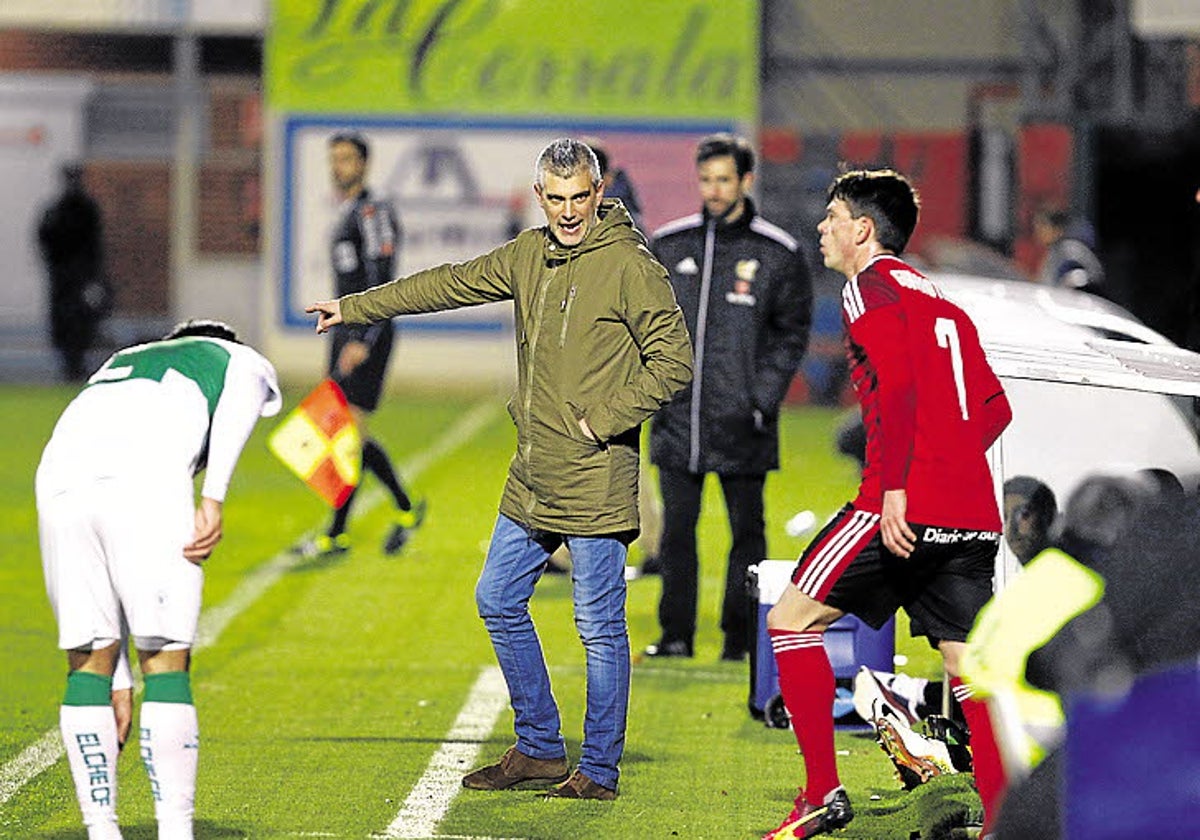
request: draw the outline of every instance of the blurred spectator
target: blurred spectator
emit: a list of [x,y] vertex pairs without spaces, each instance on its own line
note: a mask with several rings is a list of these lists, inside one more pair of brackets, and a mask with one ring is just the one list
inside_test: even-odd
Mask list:
[[1025,566],[1039,553],[1051,544],[1051,534],[1058,513],[1057,501],[1053,492],[1044,482],[1032,477],[1019,475],[1008,479],[1003,486],[1004,518],[1004,535],[1009,548],[1020,563]]
[[605,197],[618,199],[622,202],[632,218],[636,227],[642,229],[641,207],[633,182],[624,170],[612,166],[608,152],[602,143],[591,138],[588,142],[596,156],[599,163],[604,185]]
[[1104,267],[1095,253],[1095,234],[1090,224],[1081,221],[1071,224],[1068,214],[1062,210],[1044,209],[1035,214],[1033,223],[1034,239],[1047,250],[1038,273],[1038,282],[1052,286],[1081,290],[1104,297],[1109,297],[1106,290]]
[[51,342],[59,354],[63,378],[69,381],[81,381],[86,376],[86,354],[95,342],[101,322],[111,312],[112,292],[103,271],[102,218],[98,205],[84,189],[81,165],[71,164],[62,167],[62,193],[42,211],[37,230],[38,242],[49,280]]
[[[1059,546],[1104,579],[1105,590],[1100,602],[1068,623],[1048,642],[1030,655],[1025,676],[1031,686],[1059,694],[1067,704],[1067,726],[1071,727],[1071,698],[1088,693],[1110,696],[1115,705],[1143,675],[1188,663],[1193,669],[1200,644],[1200,513],[1196,500],[1182,495],[1177,479],[1155,469],[1128,478],[1096,477],[1084,482],[1068,502]],[[1009,790],[996,829],[1000,840],[1047,840],[1064,836],[1064,816],[1074,806],[1062,793],[1067,770],[1061,746]],[[1124,807],[1137,810],[1149,790],[1160,782],[1147,776],[1144,787],[1122,790]],[[1120,776],[1120,768],[1099,766],[1087,768],[1092,784]],[[1141,827],[1159,837],[1160,824],[1153,810],[1147,810]],[[1121,727],[1113,727],[1102,736],[1127,741]],[[1170,837],[1191,836],[1194,825]]]

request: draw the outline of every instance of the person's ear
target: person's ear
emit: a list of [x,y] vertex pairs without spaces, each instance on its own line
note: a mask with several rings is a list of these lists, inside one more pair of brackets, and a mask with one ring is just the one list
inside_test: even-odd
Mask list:
[[874,222],[869,216],[863,215],[855,218],[855,244],[860,246],[871,240],[874,236]]

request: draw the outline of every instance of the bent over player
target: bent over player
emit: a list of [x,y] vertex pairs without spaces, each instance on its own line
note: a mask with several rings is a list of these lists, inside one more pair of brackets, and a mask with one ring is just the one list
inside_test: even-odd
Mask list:
[[[193,321],[178,325],[164,339],[117,351],[92,377],[59,418],[36,473],[36,494],[44,578],[70,668],[59,723],[89,840],[120,839],[116,813],[118,725],[109,697],[122,639],[132,636],[145,680],[139,727],[140,753],[151,780],[160,840],[192,840],[199,728],[190,688],[190,652],[196,637],[203,577],[201,566],[222,537],[222,505],[237,459],[259,416],[274,416],[282,405],[274,367],[258,353],[237,341],[234,331],[218,321]],[[193,476],[205,469],[199,504],[195,505]]]
[[843,321],[852,379],[867,432],[866,461],[857,497],[834,516],[803,553],[786,590],[767,618],[783,694],[805,762],[806,782],[790,815],[765,838],[805,838],[844,826],[854,817],[837,773],[832,713],[836,682],[823,643],[823,631],[848,611],[877,629],[902,606],[940,651],[972,732],[977,781],[987,811],[997,765],[983,702],[972,700],[958,676],[964,644],[977,612],[992,594],[993,562],[999,545],[1001,520],[985,452],[1012,418],[1002,386],[985,359],[974,325],[964,311],[944,298],[936,286],[899,258],[918,220],[918,198],[908,181],[893,170],[843,172],[828,189],[827,214],[818,226],[824,265],[847,276],[843,292]]

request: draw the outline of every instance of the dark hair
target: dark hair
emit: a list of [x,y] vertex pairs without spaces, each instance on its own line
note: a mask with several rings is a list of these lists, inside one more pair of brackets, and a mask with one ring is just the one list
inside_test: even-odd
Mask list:
[[739,178],[754,171],[755,163],[755,154],[749,142],[743,137],[729,133],[723,132],[709,135],[702,139],[698,145],[695,162],[698,165],[714,157],[729,156],[733,158]]
[[1051,533],[1056,521],[1058,511],[1054,492],[1043,482],[1030,476],[1018,475],[1006,480],[1003,487],[1004,533],[1010,549],[1022,565],[1026,564],[1051,544]]
[[339,132],[330,137],[328,144],[331,147],[340,143],[346,143],[355,147],[361,159],[365,162],[369,159],[369,146],[365,138],[360,134],[356,132]]
[[210,319],[192,319],[176,324],[161,340],[167,340],[185,337],[206,337],[222,339],[230,342],[241,343],[234,329],[224,322]]
[[1057,502],[1053,491],[1043,482],[1030,476],[1018,475],[1007,480],[1003,487],[1004,494],[1022,497],[1024,507],[1035,516],[1042,527],[1049,528],[1057,515]]
[[903,252],[916,226],[920,202],[917,192],[906,177],[891,169],[875,170],[850,170],[839,175],[830,186],[827,195],[827,202],[840,199],[846,203],[853,218],[866,216],[874,222],[877,242],[884,248],[898,255]]
[[1130,530],[1139,515],[1154,498],[1158,487],[1155,479],[1145,475],[1109,475],[1099,474],[1086,477],[1069,497],[1064,513],[1060,543],[1067,552],[1081,561],[1091,565],[1081,554],[1087,554],[1091,548],[1108,549]]
[[560,138],[555,140],[542,150],[535,165],[535,183],[544,187],[544,174],[550,173],[562,178],[571,178],[581,171],[586,171],[593,184],[599,183],[601,176],[600,168],[596,154],[586,143],[570,138]]

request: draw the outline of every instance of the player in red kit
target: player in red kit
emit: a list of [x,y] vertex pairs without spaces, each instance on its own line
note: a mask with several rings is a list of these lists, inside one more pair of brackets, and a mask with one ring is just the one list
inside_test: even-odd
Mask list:
[[982,351],[975,326],[965,312],[943,297],[935,285],[899,258],[916,226],[919,199],[908,181],[895,171],[843,172],[829,188],[826,215],[818,227],[824,264],[848,278],[842,294],[846,349],[867,435],[866,460],[858,495],[826,525],[803,553],[786,590],[767,617],[783,698],[805,761],[806,781],[791,813],[765,840],[809,837],[847,825],[854,813],[837,774],[832,713],[836,682],[823,643],[823,631],[847,612],[878,629],[902,606],[941,654],[970,728],[978,786],[988,815],[1003,783],[984,705],[958,677],[960,659],[977,612],[992,595],[993,568],[1002,526],[986,452],[1011,419],[1010,403]]

